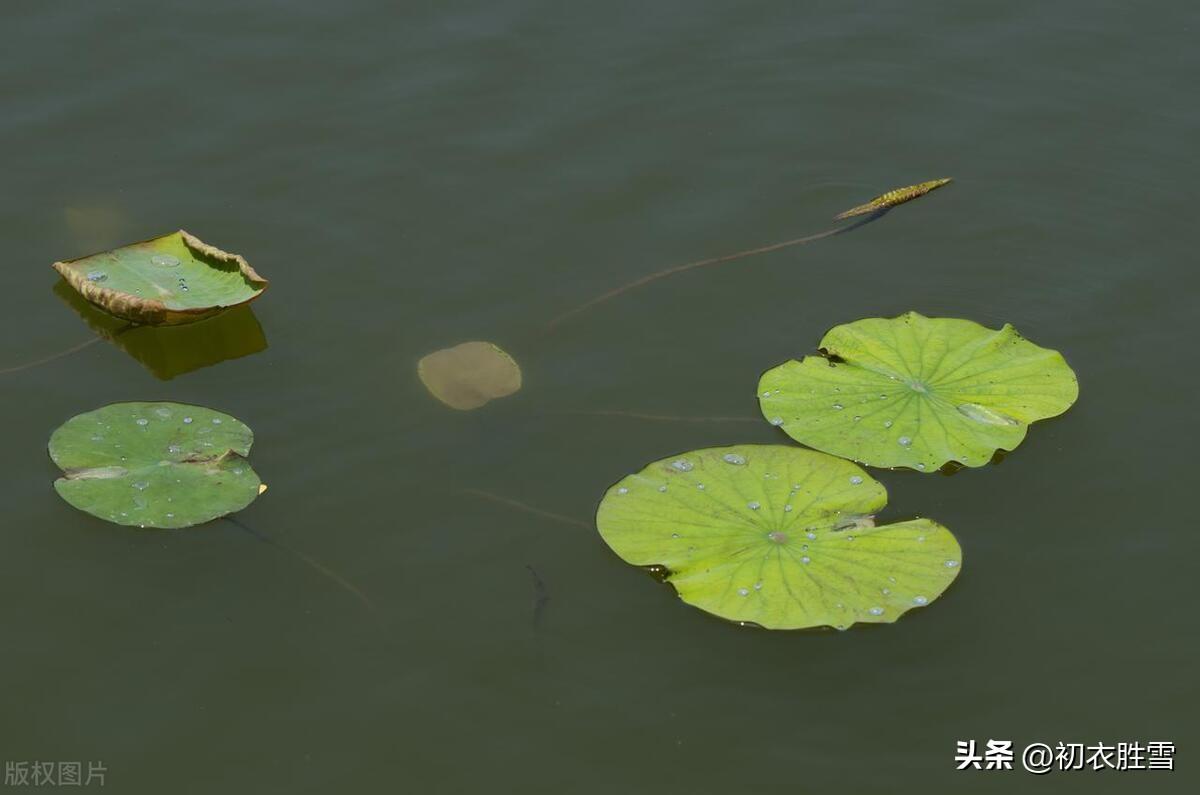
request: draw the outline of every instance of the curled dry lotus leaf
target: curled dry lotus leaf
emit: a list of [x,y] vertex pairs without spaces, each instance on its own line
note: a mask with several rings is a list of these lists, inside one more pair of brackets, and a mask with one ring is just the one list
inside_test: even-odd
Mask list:
[[762,415],[803,445],[873,466],[906,467],[931,473],[951,461],[974,468],[987,464],[998,450],[1011,451],[1021,443],[1031,422],[1064,413],[1078,397],[1077,378],[1060,353],[1027,342],[1010,324],[993,331],[969,320],[927,317],[911,312],[892,319],[872,318],[836,326],[819,343],[823,354],[787,362],[764,373],[758,386]]
[[50,457],[65,472],[54,484],[59,495],[77,509],[117,524],[150,528],[182,528],[200,524],[243,509],[263,491],[260,480],[246,459],[253,441],[253,433],[246,425],[229,415],[203,407],[167,402],[129,402],[112,404],[71,418],[52,434],[49,444]]
[[170,325],[192,322],[211,317],[232,307],[249,303],[260,296],[269,284],[243,258],[207,244],[185,231],[181,231],[73,260],[52,264],[65,280],[87,300],[113,315],[139,324]]
[[927,518],[876,526],[873,515],[886,505],[886,489],[854,464],[822,453],[789,446],[743,445],[697,450],[653,463],[609,488],[599,507],[596,520],[602,538],[622,559],[637,566],[661,567],[683,601],[723,618],[778,630],[830,626],[843,629],[855,623],[892,623],[908,610],[929,604],[947,588],[961,569],[962,553],[952,533]]
[[418,364],[418,375],[429,392],[440,401],[454,409],[467,410],[479,408],[494,399],[513,394],[521,388],[522,380],[520,368],[510,355],[497,346],[488,342],[472,341],[436,351],[423,357]]

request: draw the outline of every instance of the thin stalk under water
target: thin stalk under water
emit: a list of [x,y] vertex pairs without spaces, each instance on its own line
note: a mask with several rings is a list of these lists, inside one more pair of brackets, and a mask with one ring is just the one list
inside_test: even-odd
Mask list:
[[[88,340],[58,352],[33,361],[0,370],[0,375],[15,373],[30,369],[60,359],[89,347],[103,338],[99,336],[92,336]],[[112,332],[113,338],[137,326],[130,323]]]
[[565,321],[593,307],[634,289],[677,274],[702,267],[719,264],[804,244],[849,232],[880,218],[889,211],[890,207],[884,207],[873,211],[849,225],[836,227],[815,234],[719,256],[672,266],[647,275],[605,293],[551,319],[544,327],[543,332],[549,332]]
[[375,612],[375,604],[364,591],[335,571],[314,558],[294,548],[256,530],[232,516],[225,516],[224,519],[261,542],[265,543],[290,554],[300,560],[323,577],[332,581],[340,587],[354,596],[370,611]]

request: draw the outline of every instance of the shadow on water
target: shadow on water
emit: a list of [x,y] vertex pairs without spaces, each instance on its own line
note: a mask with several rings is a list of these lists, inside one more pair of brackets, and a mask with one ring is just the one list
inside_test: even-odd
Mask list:
[[140,363],[157,378],[165,381],[186,373],[226,361],[259,353],[268,348],[266,337],[250,306],[245,305],[231,309],[210,319],[184,325],[155,327],[131,324],[95,307],[60,279],[54,288],[55,295],[77,313],[99,337],[108,340]]

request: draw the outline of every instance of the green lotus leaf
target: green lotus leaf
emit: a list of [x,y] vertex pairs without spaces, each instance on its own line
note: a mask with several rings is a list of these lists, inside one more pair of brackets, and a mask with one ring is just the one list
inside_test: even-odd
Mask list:
[[260,296],[268,284],[242,257],[222,251],[181,230],[174,233],[82,258],[52,264],[66,281],[86,299],[113,315],[139,324],[170,325],[192,322],[216,315],[232,307],[245,304]]
[[246,459],[253,441],[253,432],[239,420],[208,408],[168,402],[129,402],[112,404],[71,418],[52,434],[49,444],[50,457],[65,473],[54,483],[56,490],[71,506],[112,523],[147,528],[182,528],[200,524],[243,509],[265,489]]
[[855,623],[892,623],[911,608],[927,605],[943,593],[961,569],[962,553],[950,531],[927,518],[876,526],[873,515],[887,504],[884,487],[851,462],[810,450],[775,445],[742,445],[698,450],[656,462],[610,487],[599,506],[596,523],[603,540],[625,561],[638,566],[661,567],[683,601],[721,617],[773,629],[795,629],[829,625],[842,630]]
[[488,342],[472,341],[436,351],[423,357],[418,363],[418,376],[429,392],[440,401],[454,409],[467,410],[479,408],[494,399],[512,394],[521,389],[522,379],[520,368],[510,355],[497,346]]
[[966,319],[928,318],[912,311],[893,319],[872,318],[836,326],[819,343],[823,354],[785,363],[766,372],[758,383],[762,415],[797,441],[822,451],[878,467],[908,467],[929,473],[952,461],[972,468],[986,465],[997,451],[1011,451],[1023,441],[1030,423],[1064,413],[1078,397],[1077,377],[1059,353],[1028,342],[1010,325],[994,331]]

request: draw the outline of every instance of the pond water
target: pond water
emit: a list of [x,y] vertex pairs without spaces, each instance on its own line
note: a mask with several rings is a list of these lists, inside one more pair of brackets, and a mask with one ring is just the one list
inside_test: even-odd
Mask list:
[[[673,792],[1178,792],[1196,783],[1195,531],[1188,494],[1198,379],[1194,359],[1196,141],[1200,139],[1195,4],[1061,3],[651,3],[210,3],[165,8],[161,3],[5,3],[0,78],[5,257],[0,370],[82,343],[97,333],[57,293],[50,263],[182,228],[248,259],[273,285],[230,332],[246,345],[223,355],[196,342],[133,352],[106,340],[39,367],[0,375],[5,434],[0,545],[0,755],[7,761],[101,760],[113,792]],[[940,600],[890,626],[775,633],[733,626],[680,603],[666,586],[612,555],[591,525],[607,486],[650,461],[707,445],[790,442],[759,417],[754,390],[762,370],[809,352],[833,324],[910,310],[1014,326],[1036,343],[1063,351],[1081,379],[1081,400],[998,464],[949,476],[873,470],[891,492],[885,519],[927,515],[952,528],[965,552],[960,578]],[[255,428],[254,466],[271,489],[237,518],[186,531],[139,531],[98,522],[57,498],[45,441],[70,416],[114,401],[160,399],[215,406]],[[1177,743],[1176,772],[955,772],[956,740]],[[834,214],[891,188],[946,175],[955,183],[848,234],[685,274],[630,292],[542,333],[550,317],[659,268],[825,230]],[[468,340],[496,341],[521,363],[524,389],[471,413],[433,401],[415,375],[426,353]]]

